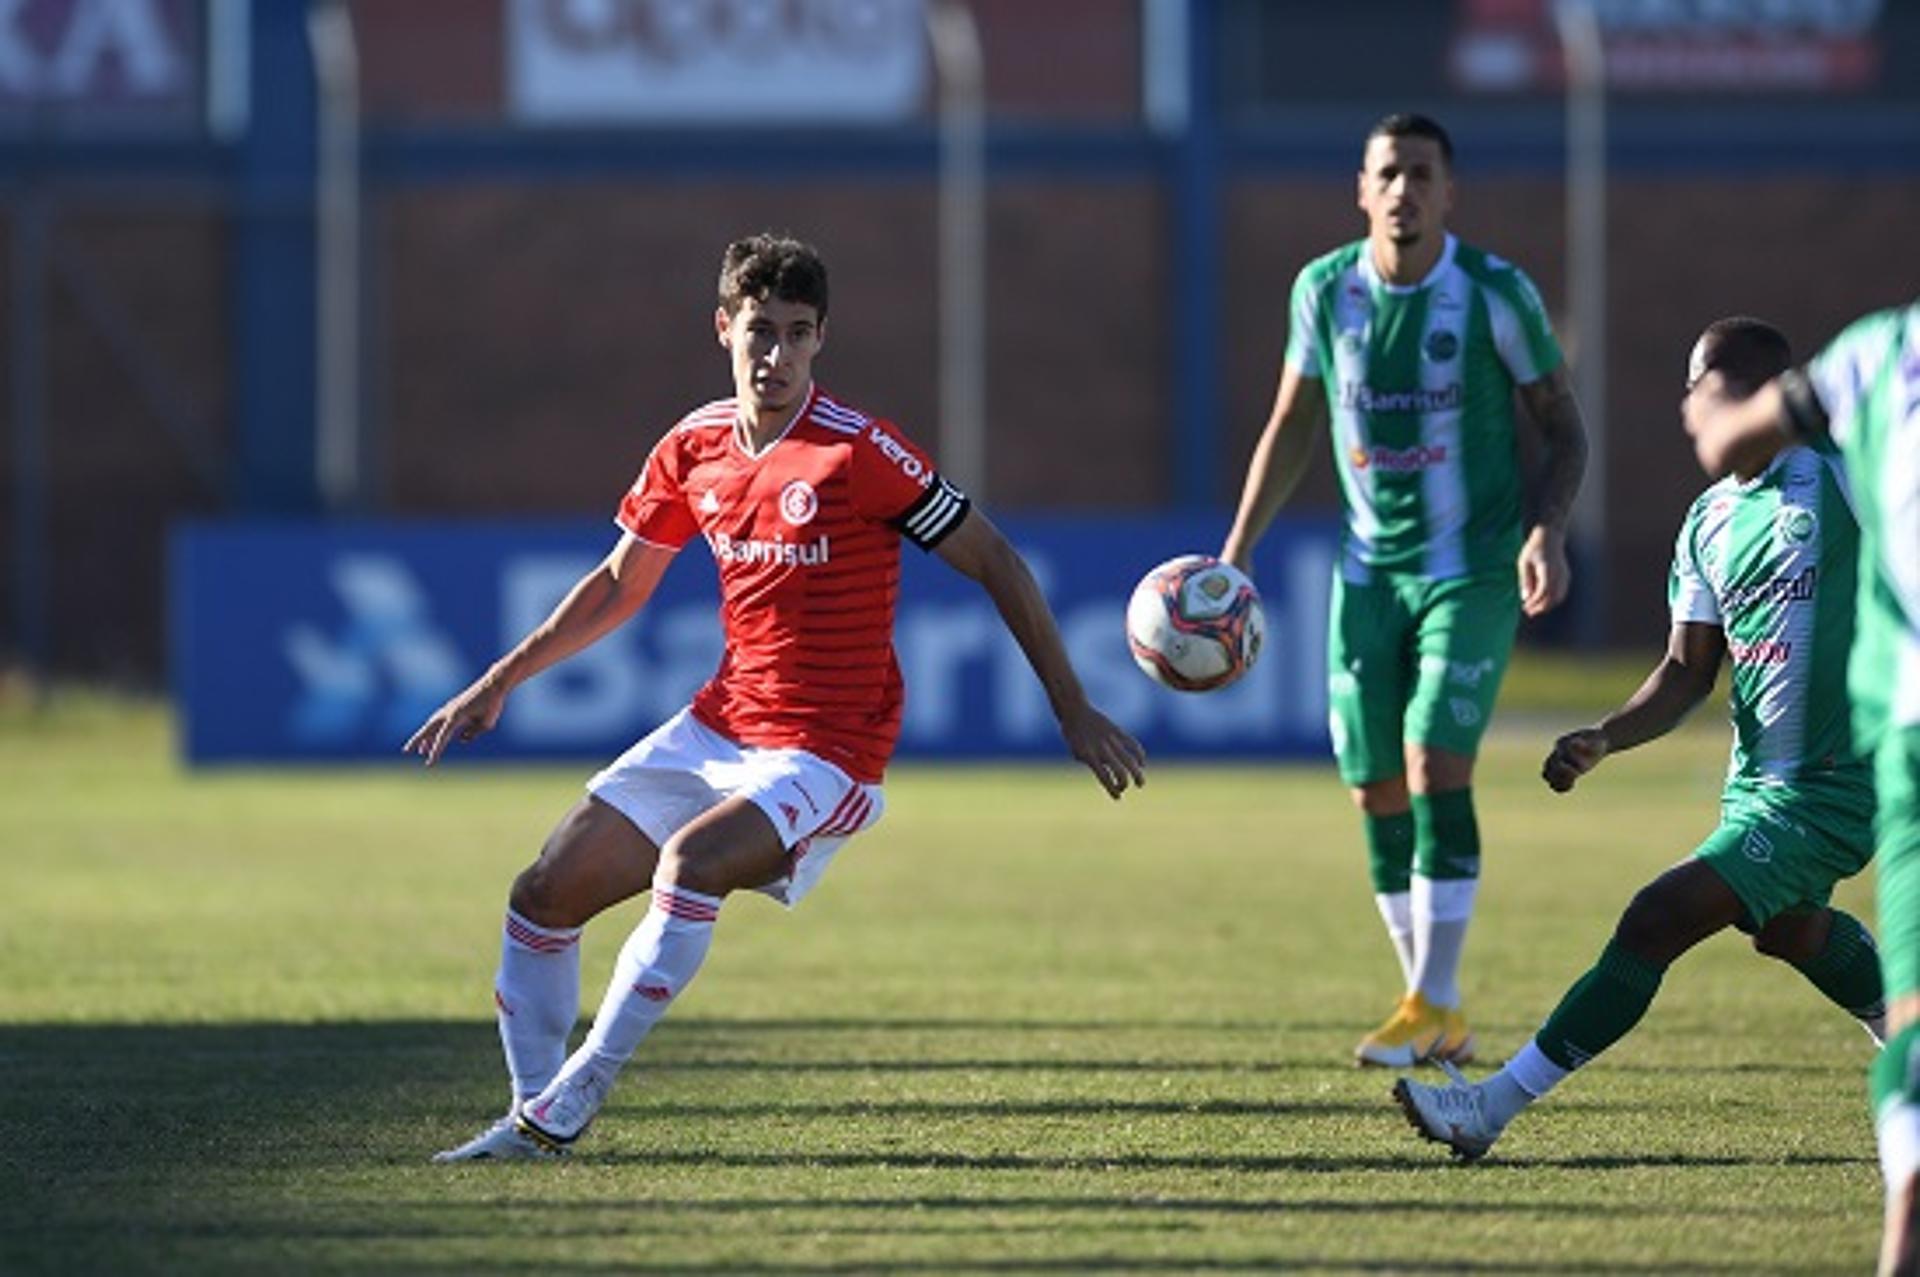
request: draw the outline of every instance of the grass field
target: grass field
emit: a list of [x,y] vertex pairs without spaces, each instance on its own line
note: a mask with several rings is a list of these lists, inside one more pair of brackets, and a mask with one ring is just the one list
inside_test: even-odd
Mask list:
[[[0,713],[0,1272],[813,1272],[1578,1271],[1651,1273],[1867,1271],[1877,1236],[1878,1186],[1862,1086],[1867,1040],[1792,973],[1723,936],[1680,962],[1640,1030],[1515,1126],[1487,1163],[1461,1168],[1413,1137],[1386,1096],[1390,1078],[1345,1064],[1353,1039],[1389,1008],[1397,976],[1366,891],[1355,818],[1324,768],[1160,769],[1144,792],[1112,806],[1084,776],[1063,769],[897,770],[886,821],[842,856],[819,894],[791,916],[757,896],[728,905],[709,966],[631,1068],[600,1123],[571,1163],[439,1168],[424,1159],[494,1117],[506,1098],[488,994],[504,885],[575,794],[584,770],[230,772],[186,777],[172,760],[162,711],[82,701],[40,717]],[[1516,1048],[1595,953],[1631,891],[1711,824],[1724,738],[1709,726],[1610,763],[1581,794],[1557,799],[1533,779],[1546,734],[1511,727],[1490,743],[1479,784],[1488,881],[1469,956],[1469,1004],[1489,1060]],[[632,904],[591,928],[584,953],[589,1007],[637,910]],[[1869,884],[1852,883],[1841,901],[1868,911]]]

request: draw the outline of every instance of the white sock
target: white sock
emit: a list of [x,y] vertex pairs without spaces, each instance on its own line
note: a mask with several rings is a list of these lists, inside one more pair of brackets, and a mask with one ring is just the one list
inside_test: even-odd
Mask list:
[[1408,989],[1414,988],[1415,954],[1411,899],[1410,891],[1391,893],[1376,893],[1374,897],[1383,922],[1393,944],[1403,972],[1403,980]]
[[1527,1106],[1547,1093],[1568,1075],[1569,1071],[1554,1062],[1541,1051],[1536,1040],[1531,1039],[1500,1070],[1480,1084],[1487,1117],[1502,1128]]
[[1901,1190],[1920,1170],[1920,1108],[1899,1100],[1883,1105],[1875,1120],[1881,1168],[1889,1197]]
[[1475,878],[1433,880],[1417,873],[1412,877],[1411,904],[1415,959],[1410,984],[1430,1005],[1456,1009],[1461,1003],[1458,970],[1478,884]]
[[697,972],[709,950],[721,898],[674,886],[655,884],[649,910],[621,950],[607,992],[585,1040],[565,1066],[568,1073],[589,1067],[609,1083]]
[[501,956],[494,989],[499,1032],[512,1083],[514,1105],[538,1093],[557,1074],[566,1055],[566,1038],[578,1015],[580,966],[578,942],[581,928],[541,928],[509,908],[505,918]]

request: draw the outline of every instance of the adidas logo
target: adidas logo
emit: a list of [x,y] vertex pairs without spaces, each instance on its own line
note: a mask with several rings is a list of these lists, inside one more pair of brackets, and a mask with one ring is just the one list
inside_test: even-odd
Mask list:
[[698,505],[699,512],[708,514],[717,513],[720,507],[717,499],[712,490],[708,490],[703,495]]

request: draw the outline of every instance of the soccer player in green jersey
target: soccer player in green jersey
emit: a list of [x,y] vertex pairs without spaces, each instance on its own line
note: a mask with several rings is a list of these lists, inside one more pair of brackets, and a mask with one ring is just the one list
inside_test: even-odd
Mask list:
[[[1355,1047],[1359,1064],[1406,1066],[1430,1057],[1471,1059],[1474,1042],[1463,1011],[1457,971],[1478,883],[1480,847],[1471,789],[1475,755],[1505,669],[1519,616],[1543,614],[1564,600],[1569,584],[1564,531],[1587,455],[1584,428],[1538,291],[1517,267],[1455,239],[1445,225],[1453,203],[1452,146],[1444,128],[1424,116],[1401,114],[1381,119],[1366,139],[1357,189],[1369,234],[1307,264],[1293,286],[1288,348],[1272,413],[1255,451],[1222,558],[1249,571],[1255,545],[1305,471],[1318,435],[1330,427],[1345,516],[1342,554],[1333,582],[1328,661],[1333,742],[1341,774],[1363,814],[1376,901],[1400,961],[1405,991],[1392,1015]],[[1543,442],[1542,478],[1524,512],[1513,403],[1516,390]]]
[[[1777,439],[1693,502],[1676,542],[1669,592],[1672,624],[1666,655],[1631,699],[1597,724],[1559,737],[1543,767],[1544,779],[1565,793],[1607,756],[1665,735],[1711,691],[1723,660],[1731,665],[1734,745],[1718,826],[1690,857],[1636,893],[1594,966],[1574,983],[1532,1039],[1490,1079],[1473,1085],[1453,1071],[1450,1085],[1431,1087],[1402,1078],[1392,1092],[1418,1131],[1468,1160],[1483,1155],[1516,1115],[1630,1031],[1649,1007],[1671,962],[1701,941],[1731,925],[1749,933],[1758,952],[1786,961],[1879,1039],[1885,1010],[1878,954],[1860,921],[1827,905],[1834,884],[1860,871],[1872,856],[1870,767],[1853,745],[1843,654],[1853,642],[1858,532],[1835,457]],[[1690,384],[1711,369],[1738,385],[1753,389],[1790,365],[1786,337],[1758,320],[1735,317],[1708,326],[1689,359]]]
[[1786,438],[1830,441],[1842,451],[1861,525],[1859,616],[1849,678],[1857,738],[1873,752],[1877,799],[1878,903],[1891,1039],[1870,1074],[1872,1098],[1888,1202],[1880,1267],[1885,1272],[1920,1273],[1920,302],[1866,316],[1845,329],[1805,367],[1785,374],[1754,393],[1711,374],[1688,397],[1687,418],[1701,462],[1711,474],[1750,464],[1750,457]]

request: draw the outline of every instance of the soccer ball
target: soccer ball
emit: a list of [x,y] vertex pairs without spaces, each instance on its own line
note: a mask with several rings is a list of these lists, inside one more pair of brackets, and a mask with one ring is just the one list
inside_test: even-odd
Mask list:
[[1129,649],[1140,668],[1157,682],[1176,690],[1194,692],[1217,690],[1234,682],[1252,666],[1263,644],[1265,622],[1257,591],[1247,576],[1231,565],[1205,555],[1183,555],[1156,566],[1143,577],[1132,593],[1125,618]]

